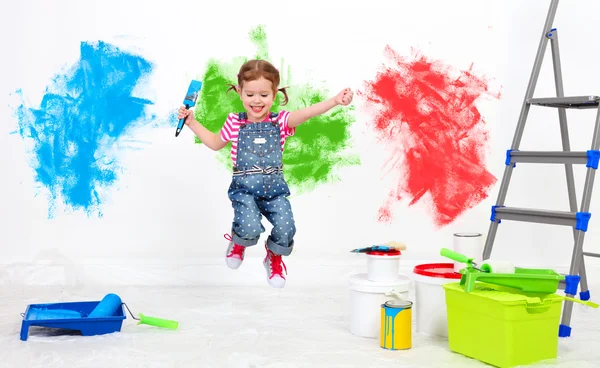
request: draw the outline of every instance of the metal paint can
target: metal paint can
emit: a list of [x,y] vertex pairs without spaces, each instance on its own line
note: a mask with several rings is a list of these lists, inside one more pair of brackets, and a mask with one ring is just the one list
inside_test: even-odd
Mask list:
[[394,350],[401,350],[410,349],[412,346],[412,302],[403,300],[391,300],[381,305],[381,318],[380,341],[380,346],[385,349]]

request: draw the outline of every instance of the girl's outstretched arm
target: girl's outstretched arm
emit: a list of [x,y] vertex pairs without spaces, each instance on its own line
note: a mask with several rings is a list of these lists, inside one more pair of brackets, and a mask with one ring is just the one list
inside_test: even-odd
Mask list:
[[301,109],[291,112],[288,121],[288,126],[292,128],[296,127],[312,118],[322,114],[339,105],[345,106],[351,103],[353,97],[353,93],[350,88],[346,88],[337,95],[329,99]]
[[219,134],[216,134],[210,131],[198,122],[195,118],[192,110],[186,110],[183,106],[179,110],[178,119],[185,118],[185,123],[194,133],[200,140],[204,144],[212,150],[217,151],[223,148],[228,144],[225,142],[221,139]]

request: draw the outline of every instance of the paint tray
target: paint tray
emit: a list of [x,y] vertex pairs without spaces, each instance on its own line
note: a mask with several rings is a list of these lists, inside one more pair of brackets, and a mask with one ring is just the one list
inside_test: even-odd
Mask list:
[[483,272],[470,268],[461,269],[462,277],[460,283],[464,288],[465,292],[470,292],[474,290],[476,281],[517,289],[523,292],[550,294],[556,293],[560,282],[565,280],[565,276],[557,273],[550,269],[542,269],[520,268],[516,267],[514,273],[491,273]]
[[88,301],[86,302],[72,302],[41,304],[29,304],[25,312],[21,314],[23,317],[20,335],[21,341],[26,341],[28,337],[29,326],[34,326],[79,331],[84,336],[89,336],[106,334],[120,331],[122,326],[123,321],[126,317],[123,305],[119,307],[113,316],[107,317],[87,317],[101,301]]

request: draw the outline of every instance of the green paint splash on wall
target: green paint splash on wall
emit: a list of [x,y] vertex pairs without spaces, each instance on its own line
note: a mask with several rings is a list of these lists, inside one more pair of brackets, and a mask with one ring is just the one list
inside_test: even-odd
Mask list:
[[249,32],[250,40],[257,48],[257,52],[256,57],[257,59],[268,60],[269,56],[268,55],[268,48],[267,37],[264,27],[260,26],[253,29]]
[[[347,107],[336,107],[325,114],[311,119],[297,128],[295,135],[287,139],[283,158],[286,181],[295,192],[307,192],[321,184],[335,182],[340,179],[334,172],[336,168],[361,164],[358,155],[346,154],[343,151],[350,147],[350,126],[354,121],[352,105]],[[244,111],[238,95],[232,91],[226,94],[227,84],[237,84],[236,76],[240,66],[249,59],[241,56],[225,62],[215,59],[210,59],[202,79],[203,85],[195,112],[196,118],[208,129],[217,133],[224,123],[228,113]],[[332,96],[325,88],[317,89],[308,84],[294,86],[288,89],[290,100],[286,106],[280,106],[284,96],[279,92],[271,110],[278,111],[282,109],[293,111],[320,102]],[[264,27],[258,26],[249,32],[249,40],[256,45],[257,52],[255,58],[269,60],[267,37]],[[282,86],[291,86],[291,70],[281,61],[280,69]],[[230,169],[232,165],[230,157],[230,144],[217,155],[220,162]],[[196,143],[202,143],[196,138]]]

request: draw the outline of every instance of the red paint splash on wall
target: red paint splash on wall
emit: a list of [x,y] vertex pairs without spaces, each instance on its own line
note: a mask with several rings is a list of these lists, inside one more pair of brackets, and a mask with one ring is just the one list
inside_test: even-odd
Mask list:
[[490,189],[498,180],[485,168],[484,155],[488,137],[483,118],[475,105],[475,101],[486,94],[500,99],[500,93],[490,93],[489,83],[485,78],[474,75],[472,70],[458,71],[439,61],[432,61],[415,52],[411,61],[399,55],[387,46],[384,53],[391,62],[379,71],[374,81],[366,81],[364,90],[358,91],[357,95],[365,97],[365,106],[374,117],[372,124],[381,140],[392,147],[392,153],[386,162],[399,176],[399,181],[390,192],[387,200],[379,211],[379,222],[392,222],[392,203],[410,197],[409,207],[427,195],[431,200],[433,218],[436,226],[441,227],[450,223],[466,210],[473,207],[487,197]]

